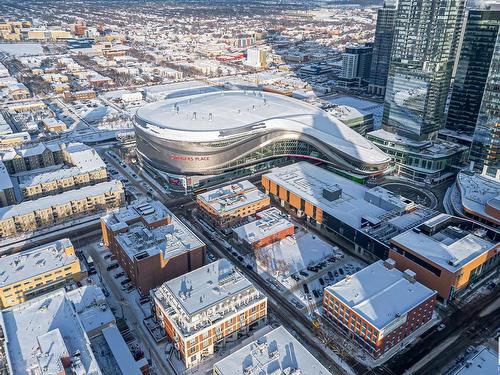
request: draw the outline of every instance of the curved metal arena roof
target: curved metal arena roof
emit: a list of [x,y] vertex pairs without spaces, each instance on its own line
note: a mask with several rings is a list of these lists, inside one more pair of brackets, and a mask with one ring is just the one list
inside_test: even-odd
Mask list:
[[390,161],[389,157],[369,141],[326,112],[302,101],[281,95],[264,92],[242,91],[224,91],[226,92],[209,93],[165,100],[148,104],[137,110],[135,120],[142,130],[153,136],[174,141],[205,142],[219,141],[250,134],[256,134],[279,130],[283,130],[306,134],[317,139],[363,163],[370,164],[384,164]]

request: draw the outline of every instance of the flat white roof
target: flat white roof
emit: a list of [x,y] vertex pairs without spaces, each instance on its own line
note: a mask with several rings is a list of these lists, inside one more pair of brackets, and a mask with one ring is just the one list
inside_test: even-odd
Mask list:
[[[388,213],[390,210],[383,209],[376,205],[368,202],[365,198],[367,192],[372,192],[373,190],[355,182],[307,162],[299,162],[292,165],[274,169],[263,176],[269,180],[274,182],[283,187],[287,190],[342,221],[352,227],[359,229],[361,226],[361,218],[368,217],[376,218]],[[340,198],[330,201],[323,196],[323,189],[332,190],[336,190],[341,189],[341,193]],[[382,197],[381,190],[385,191],[391,199],[396,198],[393,194],[382,188],[377,188],[376,192],[379,197]]]
[[79,371],[89,375],[102,375],[91,348],[90,343],[72,303],[63,288],[59,290],[46,294],[2,311],[2,323],[6,337],[6,349],[8,353],[8,358],[13,373],[31,375],[34,368],[39,366],[37,355],[38,349],[37,338],[55,330],[59,330],[70,356],[79,351],[81,363]]
[[395,268],[391,269],[385,268],[384,261],[380,260],[326,288],[331,293],[356,313],[361,316],[368,322],[379,330],[381,330],[395,320],[437,293],[418,282],[411,282],[404,277],[402,272]]
[[123,191],[122,184],[117,180],[111,180],[113,181],[104,182],[91,186],[84,187],[79,189],[69,191],[53,196],[42,197],[36,200],[22,202],[16,205],[0,208],[0,220],[5,220],[15,216],[24,215],[34,211],[46,209],[51,207],[68,203],[72,201],[84,199],[90,197],[98,196],[106,193]]
[[192,315],[213,305],[229,299],[247,289],[254,288],[252,283],[241,274],[231,262],[226,259],[220,259],[220,260],[199,268],[184,275],[171,280],[164,283],[160,288],[166,288],[181,306],[188,315]]
[[472,358],[468,359],[466,364],[449,374],[452,375],[483,375],[492,374],[490,375],[498,374],[500,364],[499,359],[498,352],[496,353],[490,349],[485,347],[480,347],[480,349]]
[[71,143],[64,147],[64,151],[69,159],[67,163],[33,170],[17,174],[16,173],[20,186],[31,186],[66,178],[103,169],[106,169],[106,165],[94,149],[87,146],[81,143]]
[[260,219],[254,221],[234,229],[233,232],[242,240],[250,244],[295,226],[295,225],[284,216],[279,209],[273,207],[258,213]]
[[267,197],[267,195],[257,189],[257,187],[247,180],[237,182],[197,195],[197,199],[201,200],[216,211],[221,214],[232,211],[244,206],[261,201]]
[[[431,235],[425,233],[418,228],[409,230],[394,237],[391,241],[396,244],[406,248],[437,265],[452,272],[456,272],[465,265],[491,249],[498,245],[493,242],[450,224],[444,228],[440,229]],[[423,223],[431,226],[438,220],[444,221],[448,220],[451,216],[445,214],[441,214]]]
[[124,375],[143,375],[137,363],[131,353],[121,334],[116,326],[112,326],[103,330],[103,335],[110,349],[113,354],[120,369]]
[[132,260],[135,255],[145,252],[150,256],[162,253],[164,259],[168,259],[203,246],[204,244],[185,224],[172,214],[171,220],[170,224],[158,227],[153,229],[145,227],[142,223],[137,223],[130,226],[128,232],[119,235],[115,237],[116,240]]
[[1,160],[0,162],[0,191],[3,190],[8,189],[12,189],[13,187],[12,181],[6,168],[3,162]]
[[79,316],[79,318],[86,333],[90,334],[95,330],[115,323],[115,316],[109,307],[106,303],[105,296],[101,289],[95,285],[86,285],[67,293],[67,297],[73,304],[75,310]]
[[298,370],[304,375],[327,375],[331,373],[294,337],[283,327],[281,326],[268,333],[214,364],[214,368],[222,375],[265,375],[293,373]]
[[500,199],[500,181],[495,178],[475,173],[468,173],[460,172],[457,177],[457,183],[460,188],[461,203],[464,208],[486,218],[495,223],[500,225],[500,218],[489,215],[485,210],[486,203],[487,204],[494,201]]
[[331,145],[340,151],[371,164],[386,163],[390,160],[388,156],[366,139],[326,112],[302,101],[278,94],[248,91],[225,91],[164,100],[148,104],[137,110],[136,115],[138,124],[153,136],[182,141],[188,139],[194,142],[205,142],[237,137],[242,135],[255,134],[277,130],[286,130],[310,135]]
[[17,283],[23,280],[61,268],[70,265],[79,260],[75,254],[68,256],[65,253],[65,248],[72,246],[71,240],[65,238],[54,242],[11,255],[5,256],[0,258],[0,287],[5,287],[9,285]]

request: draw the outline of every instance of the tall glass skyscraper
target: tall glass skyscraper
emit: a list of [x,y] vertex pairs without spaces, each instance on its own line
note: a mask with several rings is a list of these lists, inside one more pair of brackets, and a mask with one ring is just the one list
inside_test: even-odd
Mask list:
[[376,26],[371,67],[368,90],[369,93],[383,96],[385,94],[385,90],[388,74],[391,51],[394,27],[395,19],[397,10],[395,1],[385,1],[383,8],[379,9],[377,15],[377,22]]
[[464,7],[464,0],[400,0],[398,5],[385,98],[384,110],[382,122],[384,129],[417,140],[433,139],[445,122],[445,108],[456,51],[461,29]]
[[500,10],[476,10],[468,10],[467,19],[461,47],[459,59],[446,121],[446,128],[457,131],[463,131],[472,136],[475,129],[484,89],[490,68],[493,53],[500,25]]
[[470,153],[469,160],[474,162],[475,169],[483,172],[494,177],[500,169],[500,33],[498,33],[489,72],[484,91]]

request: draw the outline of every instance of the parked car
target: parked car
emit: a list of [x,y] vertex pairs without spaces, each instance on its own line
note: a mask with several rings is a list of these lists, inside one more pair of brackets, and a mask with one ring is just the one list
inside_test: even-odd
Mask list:
[[307,284],[305,282],[303,285],[303,289],[305,294],[309,294],[309,289]]
[[446,325],[442,323],[443,324],[438,325],[437,330],[438,332],[444,330],[446,327]]
[[315,298],[319,298],[320,295],[319,295],[318,291],[314,289],[312,292]]
[[110,271],[119,267],[118,263],[113,263],[109,265],[106,269],[108,271]]
[[339,270],[338,270],[341,276],[342,275],[343,277],[344,273],[344,272],[343,268],[339,268]]
[[120,272],[116,273],[113,277],[116,279],[120,278],[120,277],[124,276],[124,272]]
[[333,279],[333,275],[331,271],[327,271],[329,272],[327,274],[330,279]]
[[119,283],[123,286],[127,284],[130,283],[131,280],[128,278],[127,278],[123,280]]
[[105,255],[104,258],[104,259],[108,260],[107,259],[111,258],[112,254],[110,253],[109,253]]
[[319,280],[320,285],[324,286],[325,283],[323,278],[320,277]]
[[304,277],[308,277],[310,275],[308,273],[304,271],[300,271],[299,273]]

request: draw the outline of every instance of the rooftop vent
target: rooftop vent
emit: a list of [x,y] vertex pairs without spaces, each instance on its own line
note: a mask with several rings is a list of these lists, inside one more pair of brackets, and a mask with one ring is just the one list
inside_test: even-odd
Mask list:
[[416,281],[416,273],[413,271],[409,269],[408,269],[403,272],[403,277],[409,281],[411,283],[415,283]]
[[331,202],[336,200],[340,198],[342,194],[342,189],[336,186],[332,186],[332,187],[323,188],[323,192],[322,194],[325,199]]
[[389,269],[390,270],[394,269],[396,264],[395,260],[391,258],[389,258],[385,260],[384,263],[385,268]]

